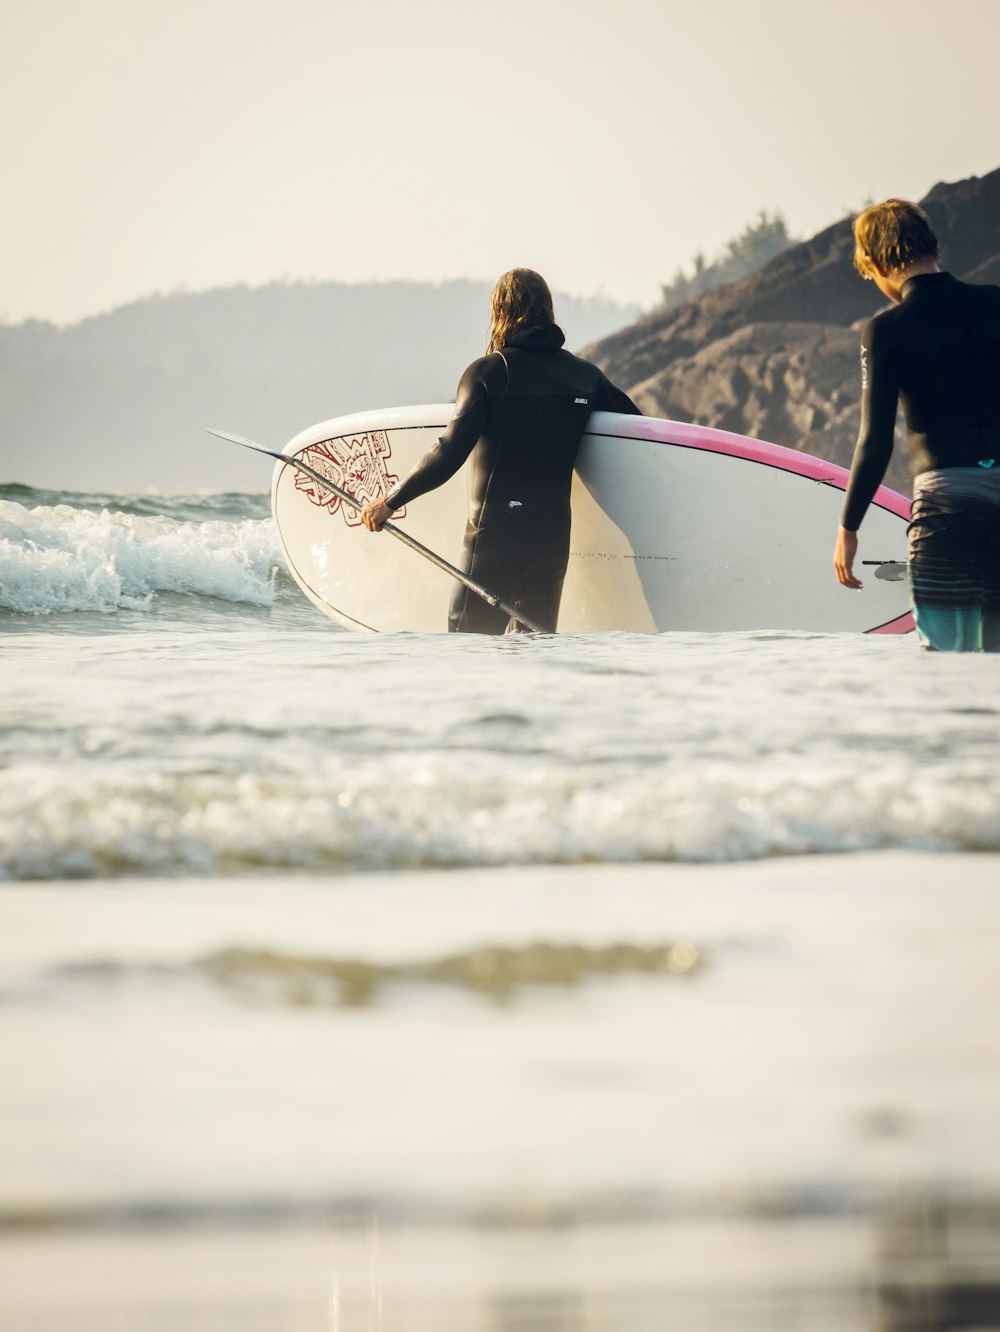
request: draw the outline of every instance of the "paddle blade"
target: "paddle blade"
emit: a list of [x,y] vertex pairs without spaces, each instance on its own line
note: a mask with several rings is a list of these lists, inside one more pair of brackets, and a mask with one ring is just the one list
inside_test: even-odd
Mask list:
[[901,581],[906,577],[907,563],[899,561],[885,561],[879,563],[875,570],[875,578],[891,582]]
[[205,427],[207,433],[211,433],[215,436],[257,451],[265,451],[259,445],[245,437],[210,427]]

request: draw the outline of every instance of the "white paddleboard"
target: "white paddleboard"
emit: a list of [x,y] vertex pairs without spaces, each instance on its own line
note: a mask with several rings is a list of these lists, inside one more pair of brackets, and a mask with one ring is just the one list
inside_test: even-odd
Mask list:
[[[835,579],[830,559],[848,473],[845,469],[791,449],[723,431],[652,418],[594,412],[582,443],[573,485],[571,551],[558,624],[560,632],[771,630],[909,632],[913,627],[905,578],[876,577],[902,571],[862,569],[863,591],[844,589]],[[444,632],[454,580],[386,533],[368,533],[357,512],[300,470],[278,463],[272,479],[272,508],[288,567],[307,596],[325,613],[350,628],[386,631]],[[454,408],[446,404],[368,412],[322,422],[293,438],[282,453],[299,459],[363,502],[391,489],[441,436]],[[395,513],[392,522],[451,563],[460,566],[467,507],[465,468],[446,484]],[[905,564],[909,500],[882,487],[866,517],[861,541],[865,558]]]

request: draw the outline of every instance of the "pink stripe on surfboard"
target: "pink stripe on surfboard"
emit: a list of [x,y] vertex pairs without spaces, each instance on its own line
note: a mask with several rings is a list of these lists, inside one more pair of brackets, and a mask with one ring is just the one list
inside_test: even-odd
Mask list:
[[869,634],[904,634],[916,630],[912,612],[908,612],[894,620],[865,632]]
[[[791,448],[717,429],[695,424],[640,417],[618,417],[618,427],[635,425],[635,436],[719,453],[778,468],[845,490],[850,471],[838,465]],[[910,517],[910,500],[882,485],[875,494],[874,503],[908,521]],[[623,429],[621,433],[634,434],[632,429]]]
[[[845,491],[849,475],[848,469],[797,450],[705,426],[650,418],[624,418],[629,423],[638,426],[640,421],[657,428],[642,433],[642,437],[723,454],[776,467]],[[911,502],[902,495],[884,486],[880,486],[872,502],[908,522],[911,514]],[[871,634],[906,634],[916,630],[912,612],[907,612],[893,620],[864,632]]]

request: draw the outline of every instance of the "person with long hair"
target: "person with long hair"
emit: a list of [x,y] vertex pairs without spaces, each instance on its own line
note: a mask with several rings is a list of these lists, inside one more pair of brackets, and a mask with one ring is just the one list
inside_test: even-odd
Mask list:
[[[569,552],[571,483],[576,456],[591,413],[596,410],[638,414],[637,406],[594,365],[564,350],[565,336],[555,321],[551,292],[543,278],[531,269],[517,268],[503,274],[492,291],[490,337],[486,355],[472,362],[460,380],[454,414],[440,439],[392,491],[365,505],[361,516],[369,531],[379,531],[395,510],[447,482],[471,456],[468,517],[464,545],[464,572],[551,633],[555,631]],[[448,621],[449,631],[501,634],[517,628],[508,617],[460,584],[452,598]]]
[[938,241],[923,210],[908,200],[890,199],[865,209],[854,222],[855,266],[893,304],[866,324],[861,336],[862,400],[861,424],[833,558],[837,578],[846,588],[862,587],[853,570],[860,524],[883,478],[892,452],[898,402],[903,402],[915,492],[908,531],[911,596],[917,633],[924,648],[946,651],[1000,651],[1000,287],[962,282],[940,269]]

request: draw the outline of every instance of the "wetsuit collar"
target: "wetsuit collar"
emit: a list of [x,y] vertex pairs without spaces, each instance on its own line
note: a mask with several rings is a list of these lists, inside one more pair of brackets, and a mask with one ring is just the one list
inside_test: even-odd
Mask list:
[[900,290],[901,299],[904,301],[911,298],[918,290],[927,288],[943,279],[954,281],[951,273],[942,272],[919,274],[909,278],[904,282]]
[[565,336],[561,328],[553,323],[535,326],[515,335],[508,339],[506,346],[533,351],[556,351],[565,344]]

